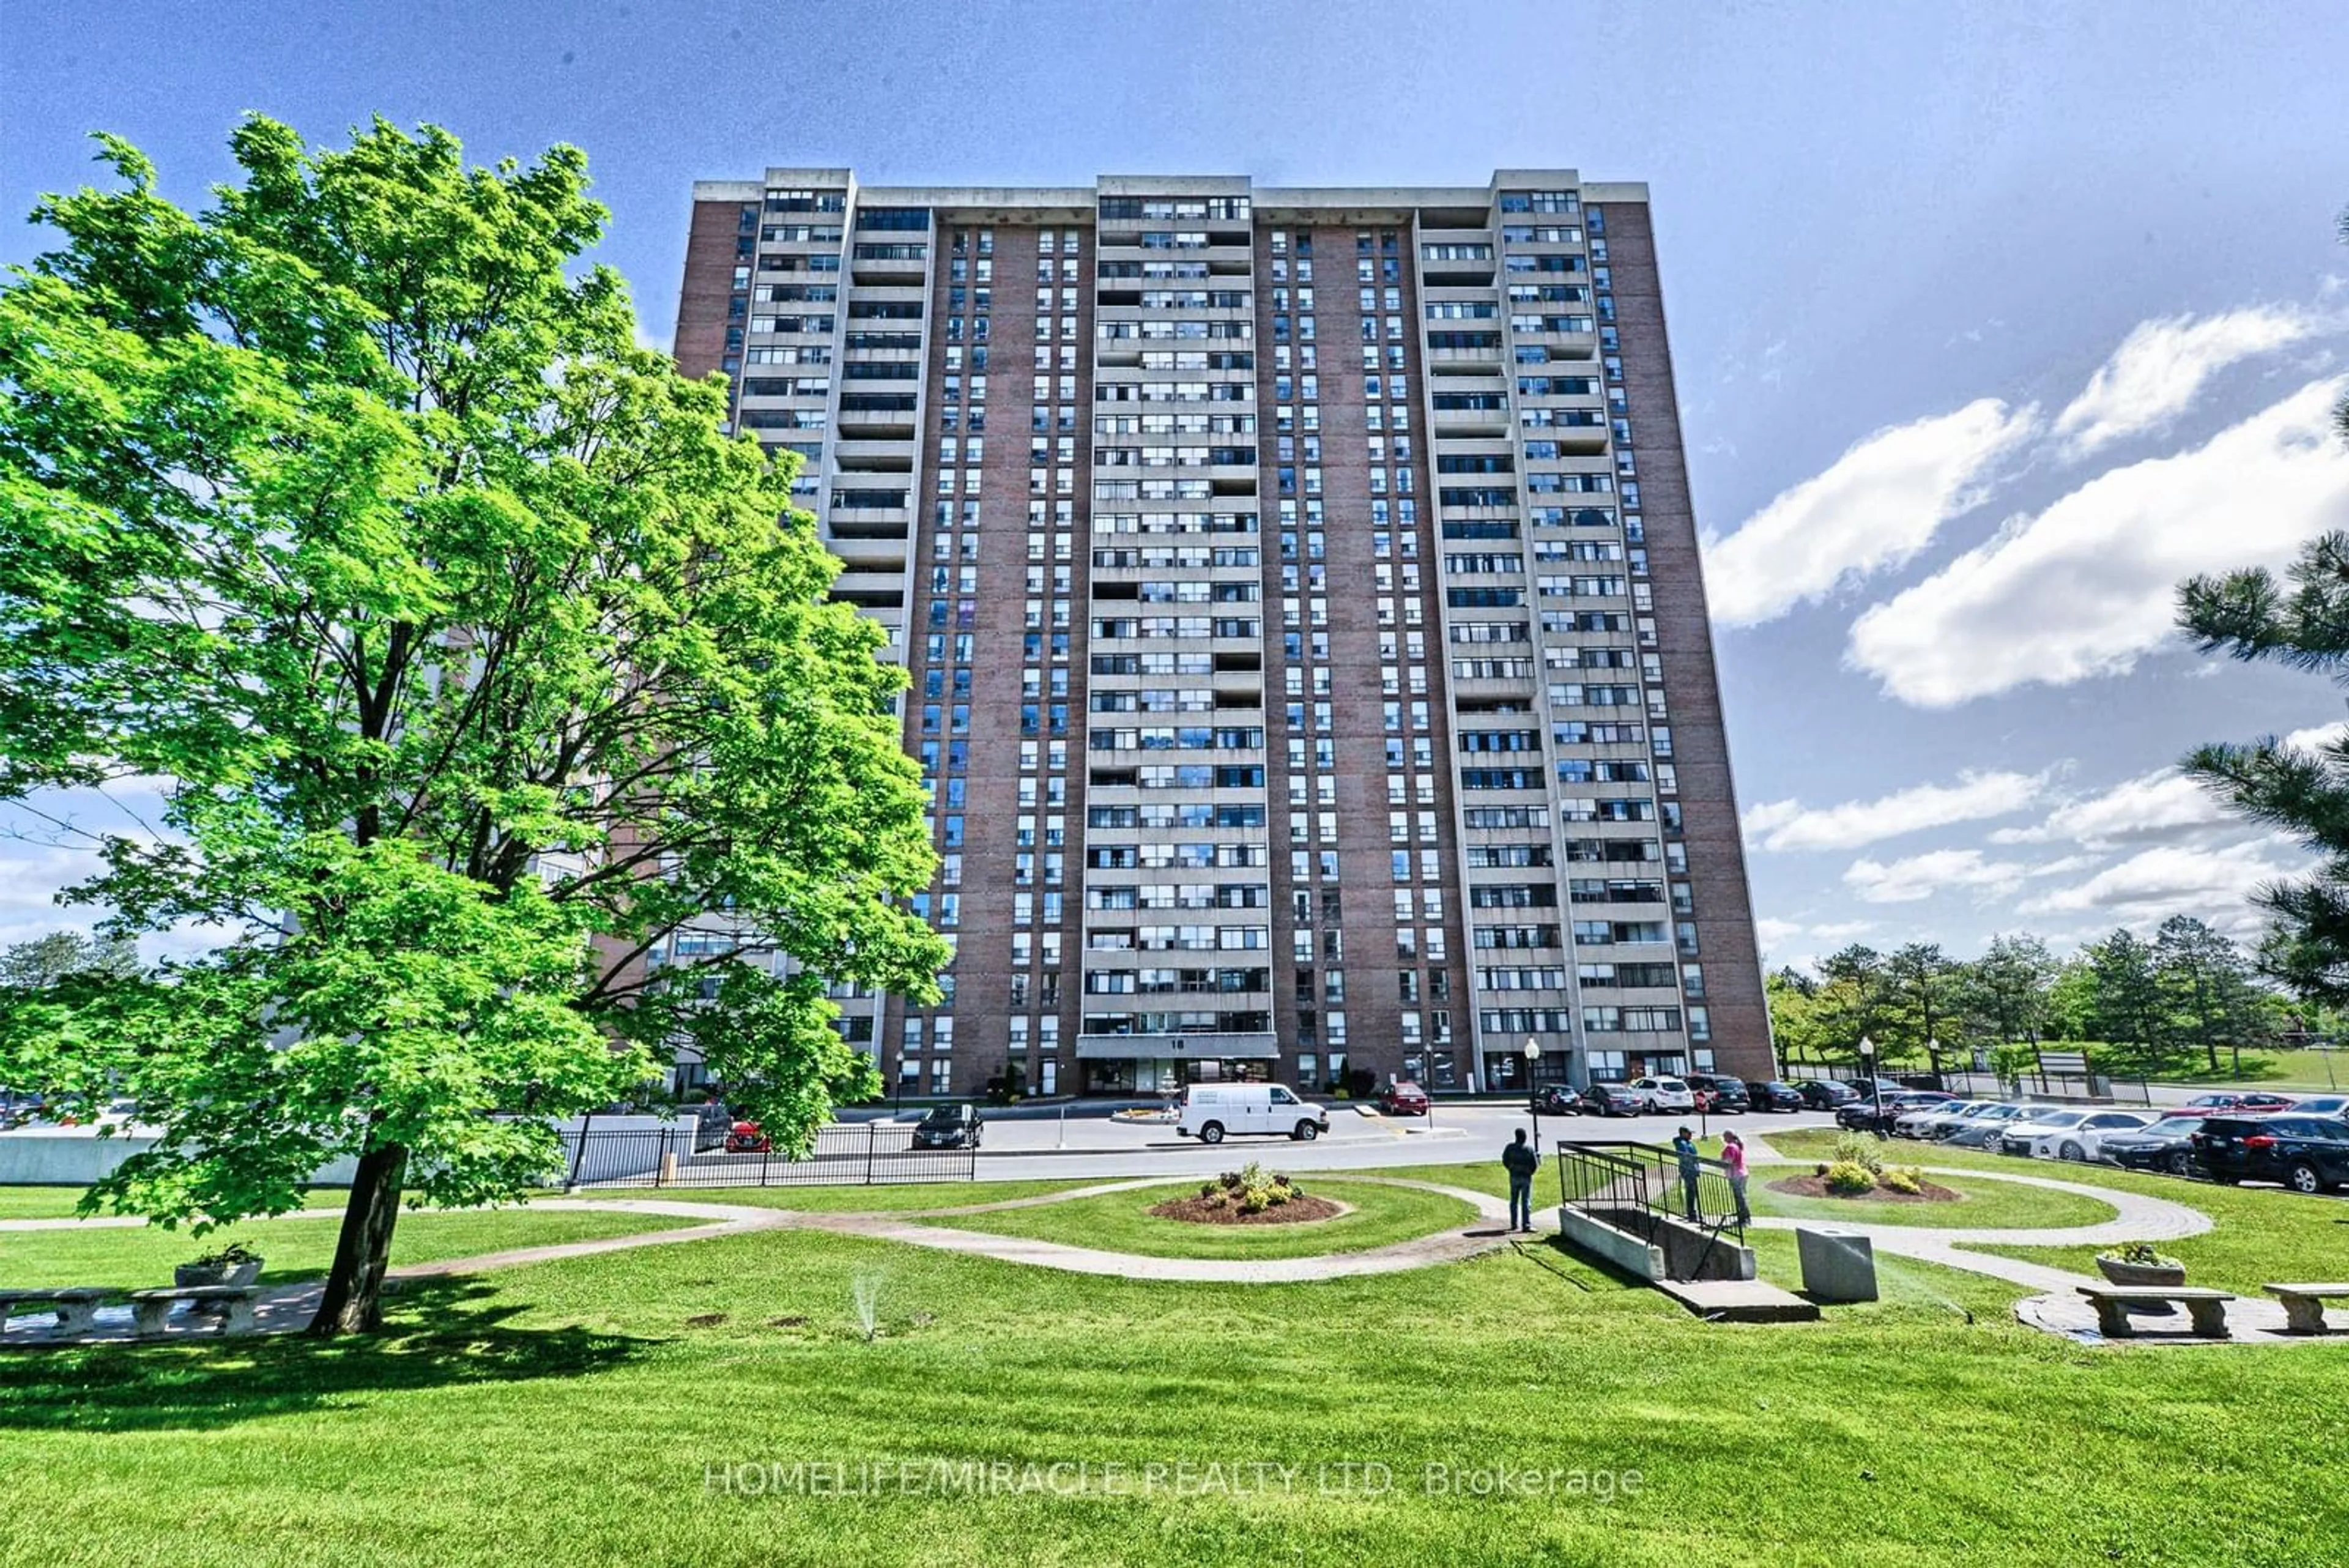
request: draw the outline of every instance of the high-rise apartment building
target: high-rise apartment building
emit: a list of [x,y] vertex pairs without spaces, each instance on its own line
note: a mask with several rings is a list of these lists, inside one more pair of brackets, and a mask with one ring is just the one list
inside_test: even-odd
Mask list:
[[1402,1075],[1443,1091],[1688,1070],[1766,1074],[1770,1045],[1644,186],[1582,182],[1572,171],[1499,171],[1485,187],[1259,190],[1245,178],[1109,177],[1071,189],[862,188],[847,169],[770,169],[762,181],[698,183],[675,344],[683,369],[732,379],[736,427],[802,455],[799,496],[845,566],[835,591],[885,625],[911,674],[904,735],[929,783],[942,870],[926,914],[957,945],[947,997],[936,1008],[845,995],[843,1025],[906,1092],[1148,1093],[1202,1079],[1274,1077],[1312,1089]]

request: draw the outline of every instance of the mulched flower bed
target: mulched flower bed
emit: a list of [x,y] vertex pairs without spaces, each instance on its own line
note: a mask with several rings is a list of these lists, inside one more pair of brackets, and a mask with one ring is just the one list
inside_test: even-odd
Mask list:
[[1964,1194],[1928,1181],[1920,1184],[1920,1192],[1909,1194],[1879,1187],[1867,1193],[1848,1194],[1830,1190],[1825,1179],[1814,1174],[1770,1181],[1767,1185],[1769,1190],[1803,1198],[1830,1198],[1856,1202],[1878,1201],[1902,1204],[1960,1201]]
[[1326,1220],[1345,1212],[1347,1206],[1319,1196],[1304,1195],[1253,1214],[1242,1212],[1237,1204],[1195,1196],[1158,1204],[1147,1210],[1152,1216],[1194,1223],[1249,1226],[1289,1224]]

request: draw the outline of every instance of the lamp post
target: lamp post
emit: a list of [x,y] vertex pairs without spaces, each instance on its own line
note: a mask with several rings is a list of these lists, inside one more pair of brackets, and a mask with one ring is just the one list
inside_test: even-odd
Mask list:
[[1934,1087],[1938,1090],[1945,1087],[1939,1064],[1939,1053],[1940,1048],[1937,1037],[1929,1038],[1927,1048],[1935,1081]]
[[1857,1043],[1857,1049],[1863,1069],[1869,1082],[1874,1106],[1874,1121],[1881,1124],[1882,1098],[1881,1083],[1876,1073],[1876,1047],[1871,1039],[1864,1034]]
[[1537,1066],[1541,1054],[1541,1045],[1533,1038],[1529,1037],[1523,1043],[1522,1053],[1526,1064],[1528,1104],[1533,1122],[1533,1140],[1537,1155],[1540,1147],[1538,1096],[1534,1081]]

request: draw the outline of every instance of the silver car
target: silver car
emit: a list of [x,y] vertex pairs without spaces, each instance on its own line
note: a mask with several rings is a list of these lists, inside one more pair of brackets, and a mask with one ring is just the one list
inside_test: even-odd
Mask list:
[[2050,1107],[2035,1106],[2012,1102],[1992,1104],[1956,1125],[1941,1141],[1954,1147],[1994,1148],[2000,1133],[2008,1123]]

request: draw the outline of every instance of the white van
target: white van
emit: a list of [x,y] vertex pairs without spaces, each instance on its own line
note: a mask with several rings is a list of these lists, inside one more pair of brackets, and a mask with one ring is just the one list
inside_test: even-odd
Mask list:
[[1292,1090],[1278,1085],[1237,1084],[1233,1085],[1195,1085],[1188,1089],[1175,1126],[1178,1137],[1195,1137],[1207,1145],[1218,1144],[1227,1136],[1247,1134],[1284,1136],[1305,1142],[1329,1130],[1330,1121],[1326,1108],[1302,1100]]

